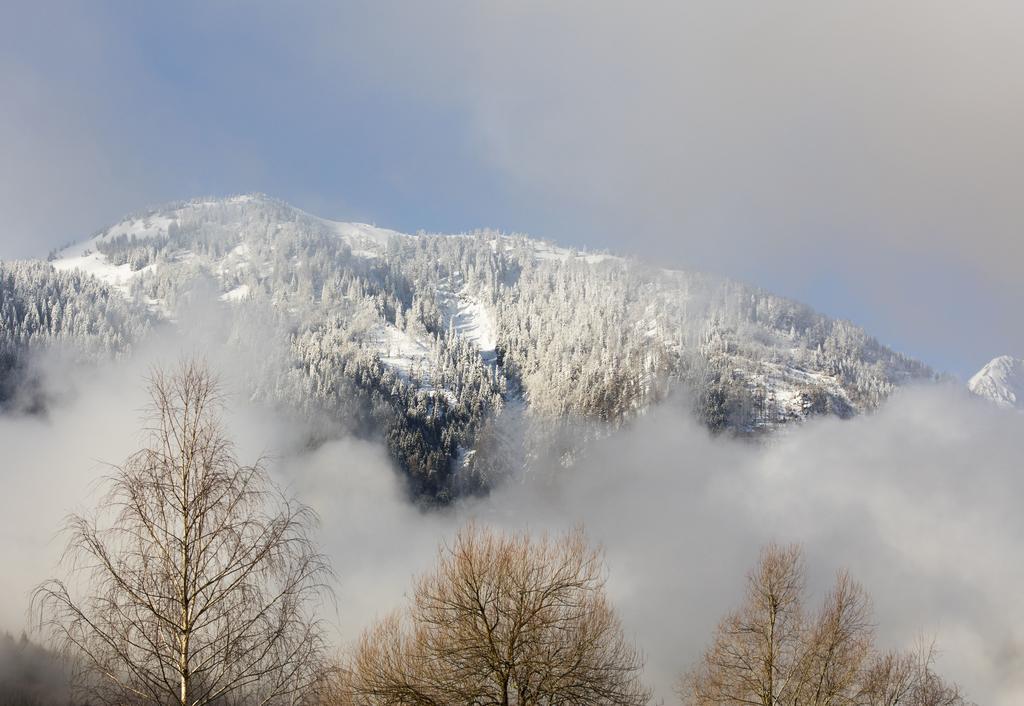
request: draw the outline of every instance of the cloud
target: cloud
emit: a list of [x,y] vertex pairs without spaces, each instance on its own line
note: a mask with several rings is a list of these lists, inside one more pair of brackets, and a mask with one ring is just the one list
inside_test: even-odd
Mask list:
[[[698,658],[720,616],[740,600],[745,574],[766,541],[801,542],[807,551],[811,588],[820,596],[838,568],[847,567],[874,598],[880,645],[907,646],[922,633],[938,638],[942,674],[961,683],[977,702],[1010,705],[1024,697],[1024,615],[1016,590],[1024,579],[1024,566],[1017,559],[1024,532],[1017,501],[1024,490],[1024,415],[1003,412],[951,386],[904,390],[873,414],[846,421],[826,419],[784,432],[764,446],[711,437],[676,404],[655,409],[628,428],[591,444],[573,469],[538,467],[501,487],[488,498],[465,501],[443,511],[425,512],[411,505],[384,448],[371,442],[342,437],[311,450],[305,444],[311,422],[251,403],[236,391],[226,421],[243,461],[266,455],[272,474],[322,515],[320,538],[340,577],[334,639],[345,646],[374,619],[401,605],[413,576],[431,567],[438,546],[471,516],[503,528],[559,531],[583,523],[590,539],[606,548],[610,592],[628,631],[648,657],[648,680],[666,697],[677,674]],[[6,455],[0,474],[0,558],[2,562],[0,628],[16,630],[24,623],[29,588],[52,574],[61,545],[55,536],[67,511],[89,508],[106,463],[122,460],[139,442],[139,415],[145,400],[143,377],[152,361],[170,361],[187,346],[161,340],[129,361],[79,370],[53,369],[49,379],[64,392],[45,418],[0,416],[0,444]],[[234,386],[242,362],[222,359],[211,345],[214,360]]]
[[874,415],[850,421],[822,420],[781,437],[766,448],[712,438],[684,414],[664,409],[640,420],[632,429],[598,442],[575,469],[539,470],[482,501],[469,501],[447,514],[422,514],[405,503],[378,450],[346,442],[325,446],[310,457],[287,464],[284,472],[319,506],[326,519],[324,538],[341,571],[342,638],[401,603],[413,575],[430,567],[435,546],[470,516],[510,529],[562,531],[582,522],[592,540],[605,546],[610,572],[609,588],[629,630],[648,657],[647,678],[668,698],[677,673],[697,661],[719,618],[740,600],[745,576],[766,541],[800,542],[807,551],[811,588],[820,598],[837,570],[846,566],[873,596],[881,647],[909,647],[922,634],[938,639],[942,675],[959,682],[978,703],[1013,704],[1024,695],[1023,617],[1015,588],[1024,580],[1024,566],[1014,560],[1024,533],[1016,501],[1024,487],[1019,471],[1024,417],[992,409],[951,388],[907,390]]
[[909,647],[922,633],[939,640],[941,674],[960,683],[978,703],[1012,704],[1024,697],[1024,617],[1015,588],[1024,580],[1024,565],[1015,560],[1024,532],[1016,501],[1024,490],[1019,461],[1024,457],[1024,415],[1004,413],[950,386],[904,390],[875,414],[848,421],[821,420],[784,434],[766,447],[713,438],[683,412],[666,407],[640,419],[633,427],[594,444],[574,469],[536,469],[483,500],[468,501],[444,513],[424,513],[408,504],[381,448],[345,439],[283,463],[278,472],[319,509],[325,521],[322,536],[340,573],[340,638],[347,642],[368,622],[401,604],[413,575],[430,568],[437,546],[470,516],[510,529],[562,531],[582,522],[591,540],[605,546],[610,573],[609,588],[627,627],[648,657],[647,678],[667,697],[678,672],[697,660],[719,618],[740,600],[744,577],[766,541],[800,542],[807,550],[811,589],[821,597],[837,570],[846,566],[873,596],[881,647]]
[[1024,534],[1013,500],[1020,493],[1021,417],[988,409],[951,389],[924,389],[904,392],[876,414],[848,422],[824,419],[785,436],[763,450],[710,440],[690,422],[666,412],[644,420],[626,436],[608,439],[567,483],[563,504],[547,517],[578,517],[608,548],[613,588],[625,582],[618,603],[650,656],[650,675],[661,686],[682,666],[693,663],[719,617],[739,600],[744,572],[753,564],[757,547],[770,540],[802,542],[807,551],[812,585],[821,595],[834,570],[847,566],[874,597],[881,644],[907,646],[920,631],[936,636],[943,650],[942,673],[962,683],[979,703],[1015,703],[1021,698],[1021,611],[1013,589],[1024,576],[1024,566],[1011,560]]
[[697,660],[719,618],[740,600],[745,572],[754,564],[759,547],[769,541],[800,542],[807,551],[811,588],[821,597],[836,570],[846,566],[874,598],[880,645],[905,648],[922,634],[938,638],[942,674],[961,683],[978,703],[1012,704],[1024,697],[1023,613],[1015,592],[1024,575],[1024,565],[1014,559],[1024,535],[1016,501],[1024,487],[1019,469],[1024,447],[1024,416],[1000,412],[952,387],[905,390],[876,413],[849,421],[821,420],[784,434],[765,447],[712,438],[684,414],[665,408],[639,420],[630,430],[597,442],[576,468],[505,487],[486,502],[462,510],[510,527],[565,528],[583,522],[591,539],[605,545],[610,569],[610,589],[626,623],[648,656],[648,678],[666,696],[676,675]]

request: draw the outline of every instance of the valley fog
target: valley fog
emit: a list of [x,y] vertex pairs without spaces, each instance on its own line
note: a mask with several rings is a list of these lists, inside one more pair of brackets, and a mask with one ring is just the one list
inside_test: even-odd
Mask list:
[[[214,353],[211,362],[230,388],[227,425],[244,463],[264,454],[275,478],[316,509],[323,523],[318,536],[337,573],[337,612],[330,611],[333,641],[340,650],[351,644],[363,627],[401,605],[414,577],[432,565],[439,544],[470,518],[502,528],[555,532],[579,525],[607,552],[609,595],[622,616],[626,633],[648,658],[644,678],[670,703],[674,681],[700,657],[720,616],[740,601],[744,576],[767,541],[800,542],[806,550],[809,585],[816,603],[838,569],[846,566],[872,597],[880,647],[905,647],[923,635],[938,642],[938,670],[979,703],[1010,706],[1024,698],[1024,614],[1018,592],[1024,573],[1018,554],[1024,527],[1017,505],[1024,489],[1019,460],[1024,456],[1024,415],[998,409],[950,384],[913,387],[899,391],[877,411],[851,420],[819,419],[789,428],[764,446],[711,435],[691,417],[682,401],[666,403],[597,441],[587,441],[572,467],[538,464],[505,481],[485,497],[461,499],[444,508],[424,510],[411,503],[403,481],[381,443],[342,436],[308,449],[312,421],[247,401],[235,360]],[[45,415],[0,416],[2,545],[1,628],[16,631],[26,626],[29,590],[52,573],[62,545],[57,533],[67,512],[91,508],[98,478],[138,447],[147,369],[193,350],[163,341],[119,364],[79,367],[41,362],[51,403]]]

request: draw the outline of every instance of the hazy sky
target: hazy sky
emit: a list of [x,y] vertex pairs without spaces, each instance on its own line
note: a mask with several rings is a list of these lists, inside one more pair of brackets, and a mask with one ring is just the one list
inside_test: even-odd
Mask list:
[[323,216],[372,222],[404,230],[454,231],[489,226],[735,276],[864,325],[886,343],[964,377],[996,354],[1024,355],[1024,197],[1024,4],[1017,2],[801,2],[499,3],[56,3],[5,1],[0,20],[0,258],[43,255],[54,246],[83,236],[138,208],[197,195],[263,191]]

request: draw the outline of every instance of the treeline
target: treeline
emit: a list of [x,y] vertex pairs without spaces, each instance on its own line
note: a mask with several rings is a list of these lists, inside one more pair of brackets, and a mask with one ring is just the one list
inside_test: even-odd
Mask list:
[[133,344],[143,338],[149,330],[148,317],[96,278],[80,272],[58,272],[48,264],[36,261],[0,262],[0,408],[7,406],[20,394],[23,398],[21,402],[31,408],[39,403],[33,399],[38,385],[37,373],[30,368],[32,354],[57,347],[73,352],[75,358],[95,361],[120,356],[130,352]]
[[71,672],[65,660],[57,653],[32,640],[23,632],[19,638],[5,632],[0,638],[0,706],[85,706],[84,702],[73,700],[71,693]]

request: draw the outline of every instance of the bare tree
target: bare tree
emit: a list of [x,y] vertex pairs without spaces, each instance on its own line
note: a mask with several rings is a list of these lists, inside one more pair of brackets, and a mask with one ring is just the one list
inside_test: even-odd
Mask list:
[[695,704],[759,704],[767,706],[788,702],[788,696],[796,689],[805,667],[801,642],[806,628],[802,600],[804,581],[801,555],[798,548],[772,546],[763,551],[757,569],[748,576],[745,602],[740,609],[728,615],[719,626],[714,643],[705,655],[700,668],[690,675],[689,684]]
[[842,570],[820,609],[813,615],[806,614],[803,557],[799,547],[770,545],[763,550],[758,566],[748,577],[744,604],[721,621],[712,643],[699,665],[680,680],[680,693],[686,703],[698,706],[746,704],[752,706],[963,706],[965,702],[956,687],[946,684],[932,672],[933,652],[874,654],[870,601],[864,590]]
[[223,402],[217,382],[204,365],[193,360],[169,373],[157,370],[150,379],[151,405],[146,445],[106,478],[107,492],[99,510],[89,516],[73,515],[68,520],[67,581],[53,579],[36,588],[35,601],[43,625],[79,665],[75,688],[96,702],[111,704],[138,703],[195,706],[218,703],[298,703],[320,679],[324,648],[321,625],[314,612],[325,591],[329,568],[309,536],[317,519],[310,509],[279,492],[260,465],[239,465],[219,417]]
[[645,704],[650,694],[638,681],[643,662],[637,650],[626,642],[621,626],[604,592],[604,569],[600,554],[588,548],[581,530],[555,540],[546,537],[536,540],[524,534],[508,536],[470,524],[458,534],[453,546],[441,550],[436,569],[417,581],[409,608],[382,621],[362,636],[346,677],[347,691],[338,702],[367,705],[390,704],[470,704],[474,705],[589,704]]
[[839,705],[858,703],[862,689],[861,676],[872,646],[873,636],[870,599],[860,585],[851,579],[847,571],[840,571],[832,588],[815,618],[807,627],[798,651],[802,654],[799,676],[790,700],[792,704]]
[[893,651],[875,657],[864,675],[864,687],[862,703],[866,706],[964,706],[968,703],[958,687],[945,681],[934,672],[935,644],[921,640],[915,650],[900,652]]

